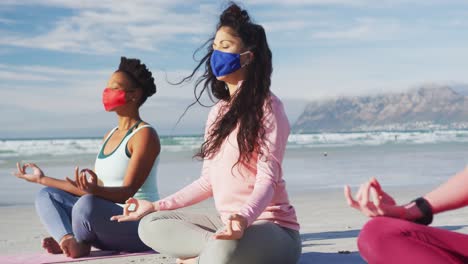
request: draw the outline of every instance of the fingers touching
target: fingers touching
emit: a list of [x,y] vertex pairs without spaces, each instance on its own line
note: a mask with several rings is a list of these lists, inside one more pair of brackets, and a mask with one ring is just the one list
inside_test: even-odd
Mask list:
[[213,238],[217,239],[226,240],[233,240],[240,239],[243,235],[247,224],[247,220],[242,216],[237,214],[232,214],[228,219],[224,230],[214,235]]
[[381,203],[381,197],[380,193],[383,192],[375,178],[361,185],[354,199],[349,186],[345,186],[344,191],[344,195],[346,199],[349,206],[354,208],[360,211],[364,214],[370,217],[378,216],[384,214],[380,207]]
[[132,197],[128,199],[127,200],[123,208],[123,214],[121,215],[112,216],[109,220],[121,222],[128,221],[134,221],[139,219],[140,217],[136,212],[138,208],[139,204],[137,199],[136,199]]
[[24,174],[25,173],[24,170],[24,166],[20,166],[22,165],[18,162],[16,163],[18,171],[18,172]]
[[357,209],[359,208],[359,203],[355,200],[354,200],[352,196],[351,189],[347,184],[344,188],[344,194],[348,204],[350,206]]

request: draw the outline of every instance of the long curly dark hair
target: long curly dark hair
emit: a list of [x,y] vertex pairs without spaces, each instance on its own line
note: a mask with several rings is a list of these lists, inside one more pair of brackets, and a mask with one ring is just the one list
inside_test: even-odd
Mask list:
[[[253,61],[246,66],[246,77],[233,98],[231,98],[225,82],[217,80],[212,71],[210,63],[210,58],[213,52],[212,43],[215,37],[211,38],[195,51],[194,56],[207,45],[207,52],[190,75],[180,82],[184,82],[191,79],[204,64],[204,74],[196,81],[194,92],[196,101],[202,105],[200,99],[207,90],[210,98],[214,102],[213,96],[219,100],[230,102],[229,107],[224,115],[218,116],[199,151],[195,156],[203,159],[208,158],[217,153],[224,141],[234,129],[238,127],[237,141],[240,154],[237,163],[248,163],[254,153],[262,154],[261,147],[265,145],[265,130],[262,124],[265,106],[270,107],[269,101],[272,69],[272,54],[267,42],[265,31],[263,27],[252,22],[247,11],[242,9],[236,4],[231,2],[221,15],[216,29],[218,30],[222,27],[229,27],[243,42],[245,47],[253,53]],[[199,90],[200,84],[203,84],[201,90]]]

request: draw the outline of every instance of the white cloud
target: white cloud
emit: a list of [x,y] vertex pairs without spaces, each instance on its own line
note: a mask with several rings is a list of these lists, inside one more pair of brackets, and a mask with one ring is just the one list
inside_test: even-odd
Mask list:
[[0,69],[10,69],[19,72],[19,71],[26,72],[37,73],[43,75],[47,74],[48,75],[58,75],[62,76],[67,75],[98,75],[107,74],[111,71],[105,70],[94,70],[72,69],[66,69],[58,67],[54,67],[38,65],[32,65],[28,66],[22,65],[17,66],[17,65],[0,64]]
[[[96,131],[104,131],[115,124],[115,114],[104,112],[101,100],[102,90],[105,86],[107,79],[114,69],[89,70],[77,69],[67,69],[37,65],[27,66],[20,66],[5,64],[0,64],[0,93],[3,99],[0,110],[9,114],[0,116],[0,123],[9,125],[0,130],[0,136],[10,135],[14,131],[20,131],[25,135],[51,133],[71,136],[80,133],[84,135],[97,135]],[[173,130],[175,123],[187,105],[193,101],[193,87],[191,83],[180,86],[172,86],[166,82],[166,78],[171,81],[176,81],[189,74],[189,71],[182,70],[163,72],[157,70],[152,72],[156,79],[158,92],[146,102],[142,110],[143,118],[158,127],[158,131],[163,134],[176,133],[202,133],[207,110],[199,107],[194,107],[177,127]],[[24,123],[27,119],[28,128],[24,128]]]
[[454,47],[448,50],[422,46],[416,49],[410,48],[370,48],[347,53],[342,52],[335,54],[325,54],[313,58],[313,60],[297,59],[295,67],[289,67],[281,64],[276,66],[272,82],[272,89],[283,98],[296,98],[313,99],[331,97],[343,95],[363,95],[387,92],[404,91],[411,87],[430,82],[443,83],[468,83],[468,76],[466,72],[468,65],[468,47]]
[[150,1],[146,0],[132,1],[74,1],[56,0],[36,1],[31,0],[18,3],[10,1],[0,3],[0,5],[39,5],[74,9],[76,14],[55,22],[53,28],[47,32],[32,36],[10,32],[0,39],[0,44],[5,45],[70,52],[108,54],[128,48],[136,48],[142,50],[155,51],[161,45],[177,38],[189,38],[189,35],[197,35],[211,32],[213,19],[212,18],[214,8],[209,5],[193,6],[192,10],[182,12],[177,4],[181,1]]
[[466,18],[468,15],[468,13],[466,13],[464,17],[459,17],[448,20],[446,24],[451,27],[462,28],[467,28],[468,26],[468,19]]
[[318,31],[313,33],[312,37],[317,39],[348,40],[360,40],[391,39],[396,37],[400,31],[401,27],[399,22],[394,20],[390,20],[370,18],[361,18],[356,20],[355,25],[351,26],[345,25],[341,25],[341,27],[346,27],[341,29],[336,30],[330,29],[326,31]]
[[456,4],[465,5],[468,3],[463,0],[427,0],[423,1],[417,0],[382,0],[378,1],[372,0],[290,0],[286,1],[282,0],[245,0],[246,3],[254,5],[265,5],[296,6],[334,6],[357,7],[371,7],[375,8],[399,6],[413,4],[432,6],[433,5],[439,5]]
[[[109,77],[115,69],[99,69],[95,70],[69,69],[37,65],[23,66],[0,64],[0,90],[3,98],[8,98],[8,102],[3,103],[33,111],[54,112],[58,109],[62,109],[66,112],[75,114],[82,113],[98,112],[102,109],[101,100],[101,93],[105,86]],[[166,71],[152,70],[158,92],[154,97],[170,97],[181,98],[186,101],[193,99],[193,82],[175,86],[167,82],[177,82],[192,72],[185,70]],[[154,101],[149,100],[147,104],[149,106],[154,105]]]
[[292,20],[280,21],[270,21],[263,23],[263,26],[267,32],[272,33],[288,31],[296,31],[304,29],[310,24],[306,21],[301,19],[302,20],[290,19]]
[[[85,80],[94,79],[101,80],[105,80],[112,71],[108,70],[93,70],[71,69],[66,69],[58,67],[49,67],[37,65],[28,66],[0,64],[0,83],[4,83],[8,81],[13,81],[20,86],[25,82],[37,81],[42,83],[35,83],[34,86],[54,87],[50,85],[53,84],[62,85],[70,83],[79,83]],[[8,85],[0,85],[0,89]],[[8,84],[9,87],[12,84]]]
[[107,10],[112,9],[117,10],[122,8],[131,8],[135,2],[139,6],[143,6],[153,5],[156,1],[158,6],[168,6],[172,3],[180,3],[183,1],[177,0],[172,1],[170,0],[157,0],[159,1],[144,0],[122,1],[118,4],[113,0],[103,0],[99,1],[89,0],[72,1],[66,0],[23,0],[19,1],[15,0],[4,0],[0,2],[0,6],[22,6],[29,5],[46,6],[66,8],[77,10]]
[[11,19],[3,18],[0,17],[0,24],[15,24],[16,22],[16,21]]
[[36,74],[21,73],[3,70],[0,70],[0,80],[5,81],[50,81],[54,79],[51,79],[51,78]]
[[246,0],[247,3],[254,5],[261,5],[265,4],[278,5],[285,5],[283,6],[292,5],[296,6],[299,5],[343,5],[350,6],[361,5],[374,1],[368,0],[290,0],[286,1],[282,0]]
[[[186,43],[200,43],[200,36],[211,34],[221,8],[221,4],[205,3],[194,3],[190,6],[183,0],[173,1],[168,0],[160,1],[143,0],[131,1],[114,1],[110,0],[96,1],[89,0],[79,1],[57,0],[26,0],[22,1],[0,1],[0,6],[40,5],[45,6],[66,8],[74,10],[74,14],[56,21],[50,30],[34,35],[25,35],[13,32],[2,32],[3,36],[0,40],[0,45],[43,49],[68,52],[99,54],[110,54],[131,49],[155,52],[161,51],[162,46]],[[434,0],[421,3],[414,0],[386,0],[382,1],[364,0],[294,0],[290,1],[276,0],[249,0],[247,4],[269,7],[254,13],[264,19],[261,23],[270,34],[299,33],[315,40],[382,40],[395,38],[403,28],[410,27],[409,22],[401,21],[397,18],[393,19],[376,17],[372,18],[352,18],[359,15],[359,10],[408,4],[433,5],[441,4],[445,1]],[[339,19],[333,9],[313,9],[313,5],[335,5],[359,6],[359,9],[343,19]],[[463,20],[453,19],[451,24],[460,26],[464,24]],[[448,1],[452,3],[463,3],[459,1]]]

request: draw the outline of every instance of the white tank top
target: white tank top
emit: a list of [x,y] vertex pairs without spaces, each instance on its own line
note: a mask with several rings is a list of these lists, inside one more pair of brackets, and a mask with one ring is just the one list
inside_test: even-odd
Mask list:
[[[95,163],[95,171],[102,184],[107,187],[115,187],[122,186],[130,159],[130,154],[127,149],[127,144],[130,138],[141,129],[148,127],[152,129],[151,125],[144,125],[135,129],[131,128],[127,133],[118,146],[109,154],[104,154],[104,149],[109,139],[116,130],[117,127],[111,131],[105,140],[97,156]],[[133,197],[139,199],[143,199],[151,201],[155,201],[159,199],[157,187],[157,167],[159,163],[159,155],[155,161],[151,170],[148,176],[143,184]]]

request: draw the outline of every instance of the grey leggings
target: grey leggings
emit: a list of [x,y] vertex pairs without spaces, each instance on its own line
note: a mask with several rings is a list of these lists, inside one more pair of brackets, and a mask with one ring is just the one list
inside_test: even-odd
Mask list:
[[171,211],[162,211],[147,215],[140,222],[138,233],[143,242],[158,252],[179,258],[187,258],[199,256],[199,264],[275,264],[296,264],[301,254],[301,239],[298,231],[282,227],[269,221],[258,221],[248,228],[240,240],[217,240],[212,238],[213,234],[225,226],[217,215],[204,215]]

